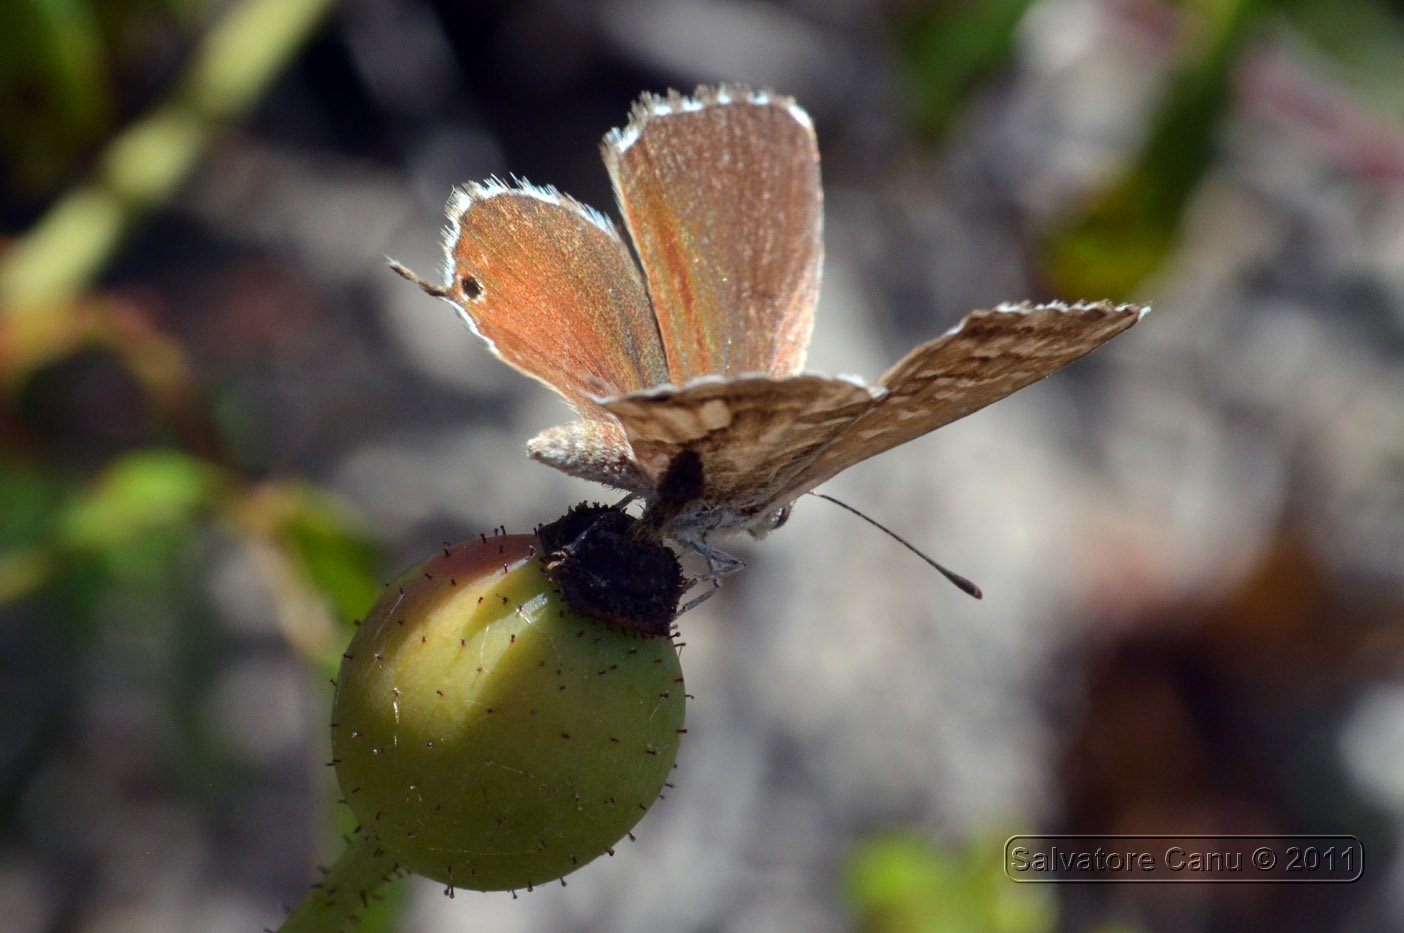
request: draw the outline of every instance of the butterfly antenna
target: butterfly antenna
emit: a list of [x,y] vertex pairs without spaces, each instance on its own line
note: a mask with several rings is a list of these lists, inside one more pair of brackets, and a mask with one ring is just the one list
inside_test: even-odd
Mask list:
[[810,490],[809,494],[831,502],[852,513],[885,533],[934,568],[960,590],[977,599],[983,599],[982,589],[972,581],[948,569],[935,561],[895,532],[853,507],[831,496]]
[[448,286],[435,285],[426,281],[397,261],[387,257],[387,261],[392,271],[419,286],[423,291],[432,296],[442,298],[451,297],[451,290]]

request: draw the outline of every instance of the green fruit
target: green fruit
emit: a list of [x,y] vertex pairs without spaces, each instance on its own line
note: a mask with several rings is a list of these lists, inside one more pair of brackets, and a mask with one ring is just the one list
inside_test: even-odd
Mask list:
[[675,759],[684,719],[683,679],[675,647],[667,638],[643,638],[572,613],[545,576],[534,535],[490,537],[446,549],[391,583],[359,628],[343,658],[333,709],[333,751],[339,783],[362,827],[409,869],[455,887],[483,890],[527,888],[563,876],[607,851],[633,827],[658,797]]

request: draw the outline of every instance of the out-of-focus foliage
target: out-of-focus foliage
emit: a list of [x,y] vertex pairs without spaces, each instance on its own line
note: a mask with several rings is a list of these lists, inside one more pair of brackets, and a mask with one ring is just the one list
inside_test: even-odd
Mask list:
[[210,502],[217,487],[217,475],[210,467],[175,450],[159,449],[125,454],[114,460],[79,494],[71,498],[59,512],[54,523],[56,546],[62,549],[120,552],[121,547],[160,530],[184,526],[197,519],[197,510]]
[[1404,58],[1404,24],[1398,4],[1381,3],[1376,0],[1282,0],[1281,9],[1306,42],[1325,57],[1330,69],[1348,81],[1352,87],[1362,94],[1370,108],[1404,124],[1404,81],[1400,81],[1400,63]]
[[[346,3],[334,27],[307,45],[331,0],[8,0],[0,19],[0,588],[7,718],[0,736],[0,872],[38,904],[46,881],[80,903],[41,903],[47,918],[87,931],[105,920],[80,901],[127,903],[125,890],[86,883],[140,853],[177,853],[149,871],[205,909],[210,879],[179,870],[218,862],[220,883],[270,907],[269,889],[298,893],[314,840],[336,851],[321,701],[350,626],[380,591],[385,530],[332,490],[366,473],[419,509],[396,546],[415,556],[462,529],[462,511],[435,524],[450,495],[502,490],[518,446],[490,433],[491,476],[461,462],[484,445],[433,446],[465,423],[501,429],[513,415],[505,389],[428,384],[453,365],[417,363],[372,320],[390,301],[373,287],[383,251],[415,242],[402,216],[374,227],[397,204],[431,243],[441,189],[561,151],[609,195],[590,145],[638,92],[723,79],[773,84],[813,110],[833,187],[828,229],[878,244],[894,216],[861,228],[851,207],[884,174],[844,158],[881,150],[929,189],[896,182],[903,209],[923,218],[947,211],[962,240],[1019,240],[1016,281],[1068,297],[1142,296],[1184,250],[1185,219],[1224,159],[1226,131],[1269,108],[1309,145],[1339,156],[1332,180],[1395,171],[1404,102],[1404,12],[1375,0],[955,0],[863,6],[822,21],[809,3],[765,5],[806,28],[782,36],[749,34],[748,4]],[[1366,843],[1378,865],[1391,857],[1397,825],[1366,801],[1334,751],[1355,689],[1391,677],[1401,602],[1336,576],[1329,540],[1306,523],[1246,541],[1208,594],[1156,603],[1154,586],[1183,558],[1161,544],[1083,560],[1091,533],[1054,557],[1064,577],[1106,563],[1117,580],[1070,614],[1104,624],[1083,640],[1059,630],[1084,656],[1048,692],[1087,697],[1089,709],[1056,725],[1040,775],[1073,830],[1144,829],[1146,817],[1232,829],[1245,813],[1279,830],[1383,828]],[[1152,475],[1176,520],[1220,456],[1235,472],[1269,441],[1290,448],[1291,495],[1336,498],[1383,525],[1398,465],[1333,486],[1312,470],[1369,460],[1347,442],[1309,451],[1317,424],[1367,420],[1366,436],[1392,431],[1385,378],[1325,353],[1323,334],[1350,333],[1347,313],[1287,290],[1271,294],[1271,321],[1227,305],[1189,325],[1172,298],[1136,332],[1144,368],[1122,384],[1117,405],[1161,392],[1121,421],[1194,440],[1127,452],[1077,423],[1078,455],[1048,477]],[[1158,83],[1130,120],[1132,141],[1073,192],[1052,184],[975,219],[943,204],[939,178],[952,151],[996,164],[1009,153],[978,134],[1001,119],[1037,154],[1059,128],[1018,123],[1041,109],[990,117],[1020,80],[1021,50],[1061,24],[1048,16],[1104,20],[1094,39],[1141,59]],[[945,852],[916,831],[872,841],[848,863],[848,903],[869,931],[1049,930],[1069,921],[1066,892],[1007,882],[994,835]],[[1177,365],[1154,336],[1184,329],[1180,343],[1222,347],[1310,348],[1270,372],[1285,416],[1267,441],[1251,430],[1272,418],[1237,394],[1236,367],[1208,353],[1182,375],[1213,411],[1173,406],[1156,371]],[[908,707],[922,737],[981,706],[951,710],[927,672],[861,687],[865,697],[897,684],[904,706],[855,716],[866,741]],[[837,692],[890,633],[871,628],[851,656],[787,681],[769,670],[743,690],[746,725],[783,732],[753,698],[777,682]],[[669,54],[667,43],[703,48],[716,34],[817,52],[710,73]],[[1387,344],[1399,341],[1397,285],[1361,258],[1357,274]],[[1265,101],[1265,56],[1329,87],[1334,97]],[[842,735],[808,694],[798,729],[755,748],[796,747],[816,773],[814,735]],[[1184,888],[1174,906],[1212,922],[1259,916],[1267,899],[1229,906]],[[1276,890],[1276,928],[1331,928],[1348,910],[1313,916]],[[453,484],[425,492],[395,469],[437,451]],[[408,895],[369,903],[363,930],[403,928]],[[1097,501],[1115,523],[1135,492],[1125,479],[1098,486]],[[747,775],[756,822],[792,813]],[[880,118],[890,149],[856,138],[879,110],[911,121]],[[685,770],[670,806],[706,796]],[[647,877],[594,904],[643,900]],[[272,791],[253,780],[272,761],[290,778]],[[998,615],[1001,645],[1034,637]],[[727,631],[750,649],[779,628]],[[1041,637],[1068,620],[1051,610],[1030,629]],[[340,425],[363,446],[325,451]],[[926,619],[899,649],[919,658]],[[915,780],[933,800],[947,791],[925,772]],[[1287,482],[1269,470],[1251,474],[1253,488]],[[182,186],[203,164],[210,175],[193,194]],[[728,593],[763,592],[759,572]],[[729,847],[718,865],[755,857]],[[1321,220],[1304,209],[1293,235]],[[266,124],[239,127],[262,104]],[[959,643],[972,661],[990,645]],[[918,314],[938,304],[920,291]]]
[[346,504],[310,489],[298,490],[295,505],[280,528],[290,550],[302,561],[311,582],[329,600],[335,618],[353,619],[373,602],[381,588],[375,581],[379,563],[378,551],[359,528],[360,521],[350,513]]
[[1082,214],[1049,236],[1045,249],[1046,274],[1056,293],[1067,295],[1093,294],[1124,298],[1133,296],[1136,286],[1159,268],[1175,244],[1185,206],[1211,163],[1221,120],[1230,103],[1231,87],[1242,47],[1276,0],[1197,0],[1184,4],[1188,52],[1180,60],[1140,154],[1108,187],[1094,195]]
[[[244,568],[234,587],[251,588],[251,623],[268,627],[314,671],[331,672],[346,637],[340,628],[371,602],[380,552],[350,507],[300,479],[256,476],[232,457],[215,411],[231,407],[153,295],[113,295],[91,290],[86,279],[122,247],[143,214],[171,196],[202,149],[284,69],[326,2],[233,4],[200,47],[204,9],[183,1],[91,3],[82,0],[15,0],[0,17],[0,179],[8,224],[88,172],[39,222],[0,251],[0,509],[0,608],[13,620],[42,619],[34,628],[6,629],[17,655],[32,663],[8,670],[7,687],[36,708],[6,726],[0,813],[25,815],[47,792],[46,763],[63,755],[74,704],[88,702],[85,671],[142,671],[149,722],[128,751],[103,757],[119,769],[106,777],[168,787],[217,820],[238,803],[251,764],[207,718],[216,691],[241,689],[224,667],[234,621],[212,592],[211,559]],[[193,44],[192,71],[182,80],[179,65]],[[144,757],[143,740],[161,743],[161,753]]]
[[133,103],[131,92],[141,90],[134,80],[150,63],[147,56],[178,52],[170,30],[193,35],[204,0],[10,0],[0,35],[0,163],[4,171],[0,183],[24,200],[46,196],[80,166]]
[[[0,313],[7,315],[60,305],[78,295],[148,212],[170,198],[214,137],[248,111],[320,21],[335,0],[245,0],[228,10],[194,51],[181,77],[164,89],[164,98],[106,143],[85,181],[69,190],[26,235],[0,257]],[[35,138],[16,130],[14,162],[22,168],[29,161],[69,167],[83,143],[75,137],[67,144],[66,160],[50,162],[43,133]],[[21,114],[32,107],[30,95],[45,99],[43,78],[19,65],[7,90]]]
[[1033,0],[944,0],[940,2],[912,4],[899,13],[892,25],[894,35],[910,66],[910,88],[915,108],[915,123],[923,132],[933,137],[946,129],[950,120],[959,112],[971,89],[1005,63],[1012,51],[1015,29]]
[[955,850],[938,848],[927,838],[902,833],[874,837],[850,855],[846,866],[845,889],[859,920],[858,927],[864,933],[1045,933],[1056,928],[1057,905],[1040,886],[1011,883],[1003,871],[1003,839],[985,835]]
[[106,52],[99,22],[89,5],[78,0],[13,0],[4,30],[0,30],[0,150],[5,154],[6,184],[11,190],[34,192],[46,190],[110,126],[115,105]]

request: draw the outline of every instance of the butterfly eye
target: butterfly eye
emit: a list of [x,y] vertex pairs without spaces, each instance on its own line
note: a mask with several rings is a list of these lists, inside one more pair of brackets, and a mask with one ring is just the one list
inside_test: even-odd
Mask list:
[[484,292],[484,288],[481,282],[474,276],[470,274],[462,277],[460,281],[460,286],[463,293],[466,298],[471,301],[475,301],[481,298]]
[[757,515],[752,522],[746,529],[751,536],[757,540],[763,540],[768,534],[784,525],[789,517],[792,504],[788,504],[775,510]]

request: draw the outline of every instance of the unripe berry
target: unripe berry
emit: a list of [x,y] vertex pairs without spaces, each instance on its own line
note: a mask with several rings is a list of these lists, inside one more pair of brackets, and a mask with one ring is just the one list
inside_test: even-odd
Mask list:
[[684,719],[683,681],[675,647],[669,638],[648,638],[580,616],[567,607],[536,557],[541,548],[534,535],[497,536],[444,549],[391,584],[358,629],[342,661],[333,712],[333,751],[341,788],[363,828],[408,869],[457,887],[484,890],[520,889],[561,877],[607,851],[633,827],[657,798],[674,763]]

